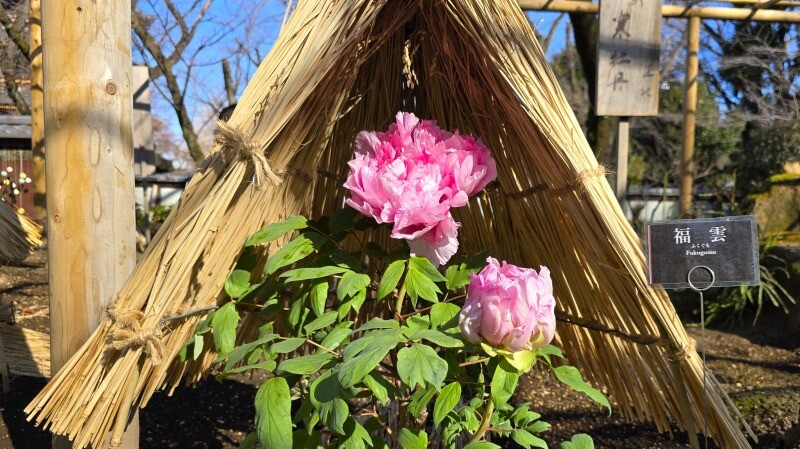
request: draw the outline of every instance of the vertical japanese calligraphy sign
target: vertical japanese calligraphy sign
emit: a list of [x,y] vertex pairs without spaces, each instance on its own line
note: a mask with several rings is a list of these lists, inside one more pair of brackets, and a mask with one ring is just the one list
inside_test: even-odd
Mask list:
[[759,285],[760,279],[756,217],[748,215],[705,219],[681,220],[673,220],[650,223],[647,230],[647,247],[650,284],[659,284],[665,288],[681,288],[690,287],[687,280],[690,272],[696,267],[703,267],[703,270],[695,270],[692,274],[692,283],[708,285],[713,271],[714,281],[713,286]]
[[658,114],[659,68],[659,61],[661,38],[661,2],[653,0],[600,0],[599,14],[598,59],[596,99],[598,115],[609,116],[654,116]]

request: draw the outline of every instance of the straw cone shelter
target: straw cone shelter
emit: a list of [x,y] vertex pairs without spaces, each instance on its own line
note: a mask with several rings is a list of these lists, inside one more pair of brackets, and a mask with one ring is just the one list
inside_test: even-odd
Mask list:
[[[569,357],[597,385],[605,387],[616,404],[615,411],[632,419],[651,420],[664,432],[673,423],[703,427],[703,370],[701,361],[665,293],[648,286],[640,242],[626,220],[534,36],[528,21],[514,0],[338,0],[334,1],[300,0],[272,50],[250,82],[228,124],[222,127],[213,153],[205,161],[110,309],[109,318],[28,407],[29,418],[75,440],[78,446],[100,447],[109,430],[119,435],[132,407],[143,407],[157,389],[172,389],[183,380],[194,381],[208,370],[213,353],[198,362],[180,363],[178,353],[203,315],[191,313],[226,300],[220,292],[247,237],[261,227],[296,213],[314,217],[340,209],[346,191],[342,188],[357,131],[385,128],[400,109],[438,120],[442,127],[480,136],[498,161],[498,180],[456,213],[463,249],[470,254],[487,248],[495,256],[523,266],[547,265],[552,271],[558,303],[559,339]],[[725,448],[748,448],[728,398],[714,378],[708,376],[708,432]]]
[[20,213],[12,206],[4,201],[0,201],[0,264],[4,264],[17,263],[21,262],[30,255],[32,249],[41,245],[41,227],[26,216]]

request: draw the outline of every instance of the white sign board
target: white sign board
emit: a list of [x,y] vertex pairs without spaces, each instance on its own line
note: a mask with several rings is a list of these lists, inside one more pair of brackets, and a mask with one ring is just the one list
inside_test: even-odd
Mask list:
[[659,62],[661,30],[661,2],[653,0],[600,0],[599,11],[598,59],[597,80],[597,114],[603,116],[653,116],[658,114]]

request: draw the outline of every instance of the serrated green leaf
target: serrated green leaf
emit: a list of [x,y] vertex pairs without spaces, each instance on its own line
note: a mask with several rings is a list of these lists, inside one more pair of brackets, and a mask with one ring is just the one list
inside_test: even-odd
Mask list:
[[299,235],[288,243],[271,257],[270,257],[265,265],[264,270],[266,274],[270,275],[279,269],[292,264],[304,258],[314,252],[315,248],[312,240],[307,235]]
[[512,439],[518,444],[526,449],[530,449],[534,447],[543,449],[547,449],[548,447],[545,441],[539,438],[527,431],[523,429],[514,429],[511,434]]
[[309,334],[317,330],[322,329],[329,326],[335,322],[339,314],[335,311],[331,311],[326,313],[325,313],[320,316],[304,326],[304,329],[307,334]]
[[361,352],[356,356],[352,358],[345,358],[345,362],[340,367],[337,376],[341,385],[346,388],[352,387],[363,379],[368,374],[373,371],[380,361],[384,359],[390,350],[394,349],[401,340],[398,338],[385,338],[375,339]]
[[365,274],[356,273],[352,271],[346,271],[342,277],[337,287],[337,297],[342,301],[349,297],[351,297],[368,286],[370,282],[370,277]]
[[464,343],[458,339],[445,334],[439,331],[430,329],[412,331],[408,339],[415,340],[424,339],[439,346],[447,348],[452,348],[463,347]]
[[442,384],[447,373],[447,362],[438,355],[434,349],[428,346],[416,343],[397,352],[397,358],[398,362],[397,367],[398,374],[403,382],[413,389],[417,384],[424,388],[426,384],[438,389]]
[[424,430],[413,430],[405,428],[400,431],[398,437],[398,441],[402,448],[407,449],[427,449],[428,445],[428,436]]
[[276,354],[280,354],[287,353],[291,352],[297,349],[301,346],[306,342],[306,338],[288,338],[284,340],[274,344],[271,346],[270,351]]
[[266,380],[258,390],[255,401],[256,415],[255,419],[256,433],[259,441],[264,449],[292,449],[291,397],[289,387],[285,379],[281,377],[275,377]]
[[458,326],[458,318],[461,311],[461,308],[454,304],[450,303],[438,303],[433,305],[430,311],[430,321],[433,328],[444,330],[454,328]]
[[380,282],[377,294],[377,299],[379,300],[384,298],[392,292],[398,284],[405,270],[405,260],[399,260],[390,264],[386,269]]
[[582,379],[580,371],[574,367],[565,365],[554,368],[554,371],[558,380],[574,389],[574,390],[585,393],[590,398],[597,403],[606,407],[611,415],[611,407],[607,398],[598,390],[592,387]]
[[589,435],[583,434],[577,434],[572,436],[571,441],[567,442],[562,442],[559,447],[562,449],[594,449],[594,444],[592,439]]
[[241,270],[238,269],[233,271],[226,281],[224,287],[226,294],[232,298],[240,298],[245,294],[250,287],[250,277],[251,275],[249,271]]
[[345,268],[336,266],[323,266],[325,267],[305,268],[299,268],[286,271],[279,276],[281,278],[285,278],[285,282],[297,282],[314,279],[326,278],[330,276],[340,274],[349,271]]
[[227,303],[219,309],[214,312],[211,319],[211,326],[213,330],[213,337],[216,350],[219,354],[224,355],[228,353],[234,349],[236,337],[236,331],[239,321],[239,315],[235,308],[235,303]]
[[310,293],[310,302],[311,308],[315,315],[319,317],[324,313],[328,297],[328,292],[329,286],[327,281],[321,281],[312,285]]
[[435,403],[433,414],[434,424],[438,426],[444,419],[450,411],[452,411],[460,400],[462,388],[458,382],[454,382],[445,386],[441,391]]
[[496,405],[501,405],[506,403],[514,393],[516,389],[520,375],[519,371],[508,363],[505,359],[500,359],[492,377],[491,390],[491,396]]
[[268,242],[274,240],[291,231],[298,230],[306,228],[308,224],[306,218],[301,216],[291,216],[281,222],[271,224],[254,233],[254,234],[249,237],[245,244],[246,247]]
[[318,354],[308,355],[285,360],[277,368],[278,370],[295,374],[310,374],[320,370],[320,369],[334,357],[331,353],[323,352]]

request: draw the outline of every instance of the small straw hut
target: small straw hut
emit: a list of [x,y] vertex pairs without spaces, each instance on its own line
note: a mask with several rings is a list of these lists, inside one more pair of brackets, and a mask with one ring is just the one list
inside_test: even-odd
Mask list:
[[[438,120],[443,127],[480,136],[497,159],[498,180],[456,213],[463,247],[468,253],[486,249],[496,256],[524,266],[548,265],[552,273],[558,300],[559,338],[569,357],[595,384],[605,387],[616,404],[615,410],[628,418],[653,421],[661,431],[670,431],[670,425],[704,427],[704,390],[708,400],[707,430],[723,448],[750,447],[734,417],[735,409],[713,376],[704,376],[703,365],[665,293],[648,285],[639,239],[628,224],[548,64],[525,15],[514,0],[300,0],[274,46],[250,82],[227,125],[221,127],[215,148],[192,179],[181,199],[110,308],[109,317],[26,409],[31,419],[75,440],[76,447],[100,447],[110,429],[114,439],[121,434],[132,407],[144,407],[155,391],[198,379],[208,369],[213,353],[198,361],[181,363],[177,355],[203,314],[188,314],[226,300],[220,292],[246,237],[261,227],[294,214],[329,215],[341,207],[345,191],[341,188],[353,150],[354,134],[363,129],[384,129],[399,109]],[[185,315],[182,320],[163,320],[177,314]]]

